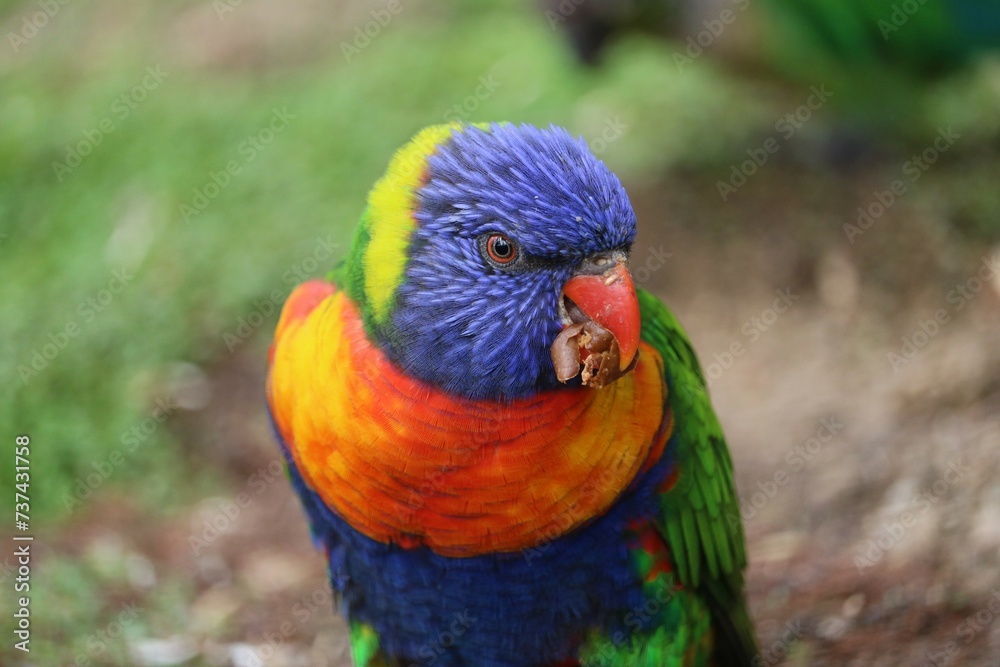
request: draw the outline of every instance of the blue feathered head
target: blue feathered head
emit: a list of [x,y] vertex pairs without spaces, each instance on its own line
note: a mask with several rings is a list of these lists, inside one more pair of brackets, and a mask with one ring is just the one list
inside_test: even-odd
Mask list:
[[[454,394],[472,398],[515,398],[560,385],[552,357],[553,342],[568,325],[586,319],[598,320],[623,337],[606,316],[579,312],[604,308],[602,296],[595,307],[586,305],[589,287],[574,292],[580,307],[566,296],[569,281],[610,284],[628,273],[624,266],[635,235],[636,219],[620,180],[589,151],[584,141],[557,127],[542,129],[526,125],[498,124],[475,126],[453,124],[425,129],[397,154],[370,197],[349,265],[351,297],[361,304],[371,338],[407,373]],[[638,310],[634,307],[635,330],[624,333],[625,338],[638,337]],[[634,290],[629,277],[626,283],[634,301]],[[630,344],[620,340],[623,353]]]

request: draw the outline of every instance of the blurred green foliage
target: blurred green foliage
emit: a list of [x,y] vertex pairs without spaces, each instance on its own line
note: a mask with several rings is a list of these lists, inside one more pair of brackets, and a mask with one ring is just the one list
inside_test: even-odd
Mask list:
[[[34,587],[32,603],[35,610],[44,610],[44,617],[35,619],[36,639],[31,643],[34,665],[76,665],[135,664],[128,651],[128,642],[166,632],[180,632],[191,629],[190,604],[194,589],[194,582],[175,579],[165,582],[155,579],[152,564],[136,554],[128,552],[116,539],[97,540],[93,547],[76,558],[55,557],[46,560],[43,568],[36,570],[36,577],[44,577],[45,585]],[[39,622],[44,626],[44,641],[38,635]]]

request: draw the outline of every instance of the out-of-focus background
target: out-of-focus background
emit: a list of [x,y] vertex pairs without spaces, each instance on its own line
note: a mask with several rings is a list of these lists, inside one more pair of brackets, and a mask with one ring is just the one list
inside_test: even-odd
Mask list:
[[[264,411],[263,384],[266,350],[281,302],[296,283],[325,273],[345,252],[365,195],[395,149],[422,126],[447,120],[499,120],[562,125],[583,136],[626,184],[641,222],[631,265],[637,282],[661,296],[685,323],[712,382],[711,390],[733,452],[752,562],[747,583],[767,665],[996,665],[1000,663],[1000,72],[998,3],[954,0],[912,2],[747,0],[689,3],[679,16],[662,14],[663,3],[586,0],[495,2],[206,0],[196,1],[0,1],[0,296],[2,472],[0,663],[34,665],[347,665],[344,625],[332,609],[323,564],[283,475]],[[31,534],[31,653],[14,650],[16,582],[15,534]],[[30,435],[30,528],[19,532],[14,525],[15,441]]]

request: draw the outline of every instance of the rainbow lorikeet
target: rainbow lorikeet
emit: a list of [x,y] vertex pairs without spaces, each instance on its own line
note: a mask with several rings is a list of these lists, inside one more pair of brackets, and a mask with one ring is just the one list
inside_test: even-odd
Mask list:
[[635,216],[621,182],[579,141],[560,128],[454,124],[426,128],[397,153],[369,196],[349,257],[333,282],[311,281],[295,289],[284,307],[271,351],[267,398],[292,482],[305,507],[316,544],[325,551],[332,585],[348,620],[354,665],[519,666],[750,665],[757,651],[744,596],[745,550],[729,455],[692,348],[672,313],[650,293],[635,289],[626,264],[635,234]]

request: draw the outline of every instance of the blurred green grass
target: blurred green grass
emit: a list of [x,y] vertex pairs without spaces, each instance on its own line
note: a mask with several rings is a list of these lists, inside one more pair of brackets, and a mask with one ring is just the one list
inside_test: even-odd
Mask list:
[[73,664],[82,667],[86,664],[133,664],[135,659],[129,656],[128,642],[166,632],[178,632],[187,628],[190,602],[194,594],[194,583],[177,578],[164,582],[155,580],[152,563],[125,549],[115,539],[102,539],[94,547],[72,559],[56,558],[47,561],[44,571],[45,585],[37,588],[32,600],[35,610],[44,609],[44,641],[38,641],[39,619],[36,618],[36,639],[31,643],[33,659],[40,665]]

